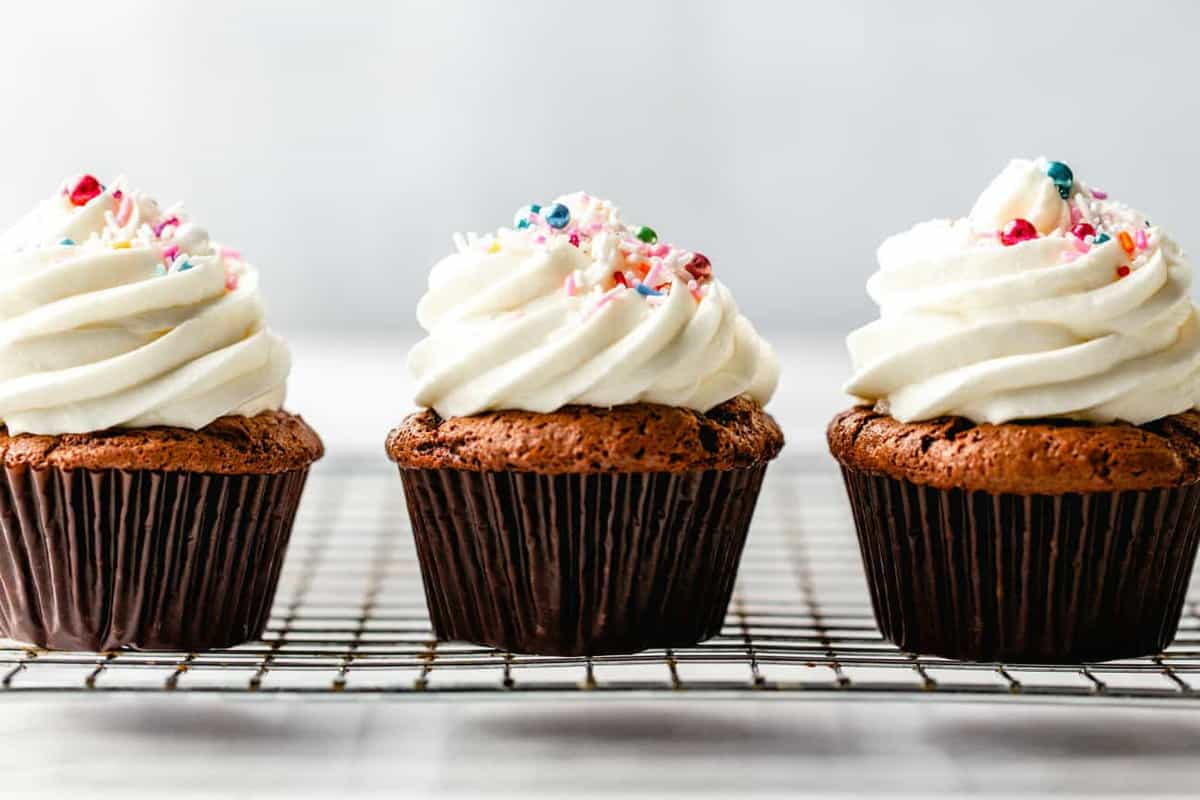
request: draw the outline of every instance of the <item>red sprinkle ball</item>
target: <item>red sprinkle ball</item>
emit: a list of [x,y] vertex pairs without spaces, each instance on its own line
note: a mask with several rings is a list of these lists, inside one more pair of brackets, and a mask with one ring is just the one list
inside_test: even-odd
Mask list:
[[1095,236],[1096,232],[1094,226],[1086,222],[1080,222],[1071,229],[1071,233],[1079,239],[1082,240],[1089,236]]
[[1123,265],[1118,267],[1116,271],[1118,278],[1123,278],[1129,275],[1131,271],[1130,267],[1127,265]]
[[66,191],[72,204],[76,206],[84,206],[91,200],[102,193],[103,187],[94,176],[85,174],[78,179],[74,186]]
[[615,271],[613,274],[613,278],[616,284],[625,288],[629,288],[629,284],[623,272],[619,271]]
[[1011,246],[1027,240],[1035,239],[1038,235],[1036,228],[1028,220],[1017,218],[1006,224],[1000,233],[1001,242],[1006,246]]
[[712,273],[712,266],[710,261],[707,257],[700,253],[694,253],[692,259],[685,265],[685,269],[692,277],[698,281],[711,277]]

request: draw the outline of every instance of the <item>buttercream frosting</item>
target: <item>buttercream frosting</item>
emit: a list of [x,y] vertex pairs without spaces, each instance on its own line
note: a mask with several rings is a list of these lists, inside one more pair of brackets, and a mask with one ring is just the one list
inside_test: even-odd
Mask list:
[[967,218],[929,221],[886,240],[878,250],[879,269],[868,282],[868,292],[881,308],[880,318],[850,334],[847,342],[855,371],[845,390],[906,423],[952,414],[980,422],[1062,417],[1096,422],[1127,421],[1138,425],[1196,407],[1200,394],[1200,334],[1195,306],[1190,297],[1191,270],[1178,245],[1146,216],[1077,179],[1065,164],[1042,160],[1013,160],[979,197]]
[[513,227],[482,236],[456,236],[456,251],[434,266],[416,316],[428,335],[410,352],[408,364],[417,382],[416,403],[449,418],[492,410],[513,409],[547,413],[571,404],[604,407],[647,402],[705,411],[743,393],[765,405],[778,381],[778,362],[772,349],[739,312],[729,289],[713,277],[711,264],[702,254],[660,243],[651,229],[627,225],[612,203],[578,192],[544,206],[529,206],[519,211]]

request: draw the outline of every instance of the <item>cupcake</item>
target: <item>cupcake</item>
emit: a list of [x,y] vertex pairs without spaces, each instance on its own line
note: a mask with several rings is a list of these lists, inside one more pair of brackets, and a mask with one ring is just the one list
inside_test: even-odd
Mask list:
[[409,353],[419,411],[390,433],[386,450],[400,468],[434,632],[441,639],[462,640],[518,652],[547,655],[597,655],[694,644],[720,631],[765,468],[783,446],[781,430],[764,409],[779,376],[776,357],[739,310],[703,254],[659,242],[651,228],[627,225],[611,203],[579,193],[519,210],[514,225],[486,236],[456,236],[457,251],[434,266],[417,318],[429,335]]
[[193,650],[230,646],[257,637],[265,627],[294,516],[310,464],[323,454],[320,440],[301,418],[281,411],[290,361],[286,345],[265,327],[256,271],[235,252],[218,246],[178,207],[166,209],[118,180],[106,187],[87,175],[73,180],[0,237],[0,484],[0,636],[48,648],[105,651],[124,647]]
[[851,334],[848,343],[855,371],[846,391],[864,403],[835,417],[828,430],[829,445],[844,474],[878,624],[885,636],[905,650],[968,660],[1061,663],[1143,656],[1163,649],[1174,638],[1200,536],[1200,328],[1189,292],[1190,268],[1175,241],[1141,214],[1075,178],[1066,163],[1015,160],[983,191],[967,218],[926,222],[887,240],[878,251],[880,269],[867,284],[882,317]]

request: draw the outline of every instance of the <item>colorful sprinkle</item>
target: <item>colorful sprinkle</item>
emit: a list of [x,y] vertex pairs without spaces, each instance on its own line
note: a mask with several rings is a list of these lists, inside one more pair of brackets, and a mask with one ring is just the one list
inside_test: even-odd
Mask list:
[[116,241],[111,244],[112,249],[130,249],[132,244],[128,241]]
[[1139,229],[1134,233],[1134,238],[1136,246],[1139,251],[1143,251],[1147,249],[1148,245],[1148,235],[1144,229]]
[[501,250],[501,246],[498,240],[493,240],[489,247],[487,249],[487,253],[492,254],[499,253]]
[[99,181],[93,176],[85,174],[78,179],[74,186],[67,191],[71,203],[76,206],[83,206],[103,192],[103,188]]
[[174,244],[163,248],[162,256],[165,261],[169,263],[173,261],[180,252],[179,246]]
[[1111,237],[1107,233],[1101,232],[1096,237],[1093,244],[1098,246],[1110,241]]
[[1135,246],[1133,238],[1129,233],[1125,231],[1118,232],[1118,240],[1122,248],[1127,254],[1132,255],[1135,250]]
[[1108,194],[1104,191],[1099,189],[1094,188],[1090,191],[1092,191],[1092,195],[1095,199],[1104,200],[1108,198]]
[[234,291],[238,288],[239,282],[239,276],[235,273],[227,270],[226,275],[225,287],[227,291]]
[[235,249],[226,247],[221,247],[220,252],[221,256],[226,259],[238,261],[244,261],[241,252]]
[[1085,254],[1089,252],[1091,248],[1091,244],[1085,239],[1075,239],[1074,244],[1075,250],[1081,254]]
[[[125,196],[121,196],[119,200],[119,205],[115,220],[118,227],[124,227],[128,222],[132,214],[134,205],[131,197]],[[114,192],[114,197],[118,196],[119,192]]]
[[644,283],[639,282],[636,286],[636,291],[643,296],[662,296],[662,292],[658,291]]
[[1130,267],[1127,265],[1122,265],[1117,268],[1116,271],[1118,278],[1123,278],[1129,275],[1131,271]]
[[577,288],[574,273],[571,273],[564,281],[564,292],[569,297],[573,297],[576,293]]
[[1030,221],[1020,218],[1016,218],[1006,224],[1000,233],[1000,239],[1004,246],[1012,246],[1021,242],[1037,238],[1038,232]]
[[64,246],[72,246],[76,244],[74,240],[70,238],[62,238],[58,244]]
[[179,218],[173,215],[162,220],[153,226],[153,231],[156,238],[161,238],[163,231],[169,226],[173,225],[178,226],[179,222]]
[[565,228],[570,219],[570,213],[569,209],[566,205],[559,203],[555,203],[548,208],[544,216],[547,224],[556,229],[560,229]]
[[1077,238],[1082,240],[1089,236],[1094,236],[1096,233],[1094,226],[1086,222],[1080,222],[1071,229],[1071,233]]
[[577,248],[580,246],[580,236],[576,233],[571,233],[568,240],[571,245]]
[[186,271],[192,269],[194,265],[186,259],[184,259],[177,268],[178,272]]
[[704,280],[711,277],[712,273],[712,266],[710,261],[707,257],[700,253],[694,253],[691,259],[684,268],[696,281]]
[[1051,161],[1047,166],[1047,175],[1056,186],[1061,197],[1066,200],[1069,196],[1073,185],[1073,172],[1068,165],[1059,161]]
[[613,272],[613,279],[618,286],[626,288],[629,288],[629,283],[624,273],[620,271]]
[[652,229],[646,226],[640,226],[635,233],[636,238],[645,243],[650,244],[656,244],[658,239],[656,232]]

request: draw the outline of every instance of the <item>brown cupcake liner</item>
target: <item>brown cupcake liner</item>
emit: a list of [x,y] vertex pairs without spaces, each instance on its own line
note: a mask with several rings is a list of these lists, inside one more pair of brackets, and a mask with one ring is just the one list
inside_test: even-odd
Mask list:
[[1154,490],[1026,496],[930,487],[843,467],[876,618],[884,636],[906,651],[965,660],[1034,663],[1080,663],[1141,656],[1162,651],[1175,636],[1200,538],[1200,485]]
[[266,625],[307,469],[274,474],[224,475],[184,472],[28,468],[16,465],[0,472],[0,636],[54,649],[105,651],[125,647],[195,651],[232,646],[258,637]]
[[678,473],[606,473],[546,475],[523,472],[477,472],[449,469],[400,469],[415,538],[433,630],[439,639],[466,641],[517,652],[544,655],[601,655],[694,644],[720,632],[765,469],[763,465],[749,468]]

